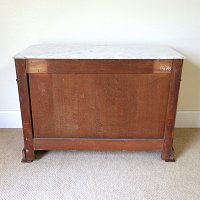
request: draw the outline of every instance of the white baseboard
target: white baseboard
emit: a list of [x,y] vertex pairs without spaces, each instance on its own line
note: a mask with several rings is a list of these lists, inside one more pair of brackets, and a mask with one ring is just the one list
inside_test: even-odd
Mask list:
[[175,127],[178,128],[200,128],[200,111],[177,111],[176,120],[176,122]]
[[20,111],[0,111],[0,128],[21,128],[22,126],[21,118],[21,114]]
[[[175,127],[178,128],[200,128],[200,111],[178,111],[177,114],[176,119],[176,123]],[[20,111],[0,111],[0,128],[22,128],[21,117]]]

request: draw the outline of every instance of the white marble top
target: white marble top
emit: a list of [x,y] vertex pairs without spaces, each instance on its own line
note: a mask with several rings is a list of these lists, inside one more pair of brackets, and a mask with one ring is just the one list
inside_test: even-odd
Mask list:
[[31,46],[17,54],[14,58],[21,59],[184,59],[185,57],[176,51],[166,46],[154,45],[132,45],[134,44],[126,45],[83,45],[73,44],[75,45],[67,44],[40,44]]

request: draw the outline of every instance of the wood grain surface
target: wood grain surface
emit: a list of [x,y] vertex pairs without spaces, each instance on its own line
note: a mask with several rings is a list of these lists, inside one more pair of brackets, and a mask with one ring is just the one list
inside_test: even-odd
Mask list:
[[29,87],[28,76],[26,73],[26,67],[25,60],[17,59],[16,58],[15,63],[16,71],[18,87],[19,97],[21,111],[22,123],[23,128],[24,144],[24,148],[22,151],[23,155],[22,162],[27,162],[31,161],[35,159],[35,155],[33,147],[33,135],[32,122],[31,109],[29,91]]
[[24,140],[23,160],[27,162],[31,161],[35,159],[35,150],[145,150],[161,150],[162,159],[168,161],[174,161],[173,150],[173,135],[176,113],[182,66],[183,60],[93,60],[85,59],[87,60],[35,59],[21,60],[15,59],[22,117]]
[[163,138],[169,90],[169,82],[170,78],[169,74],[153,74],[149,75],[121,74],[30,74],[29,77],[34,133],[34,137],[50,137],[99,138]]
[[170,82],[170,90],[167,107],[166,123],[164,133],[164,141],[162,153],[162,159],[165,160],[173,161],[174,160],[173,143],[173,137],[175,124],[177,105],[178,101],[178,97],[181,79],[182,69],[183,60],[175,60],[173,61],[173,65],[172,72]]
[[161,60],[147,59],[141,60],[133,59],[135,60],[127,59],[123,60],[117,59],[83,59],[85,60],[77,59],[28,59],[26,62],[26,69],[27,73],[45,73],[51,74],[76,73],[81,74],[79,73],[90,74],[92,73],[97,74],[128,74],[132,73],[137,74],[142,74],[163,73],[171,73],[171,69],[173,60]]
[[56,138],[35,138],[33,142],[34,144],[34,149],[37,150],[85,150],[110,151],[115,151],[124,150],[131,151],[135,150],[139,151],[140,150],[162,150],[163,144],[163,139],[140,140],[126,139],[127,140],[113,139],[77,139],[67,138],[69,139],[63,138],[60,139]]

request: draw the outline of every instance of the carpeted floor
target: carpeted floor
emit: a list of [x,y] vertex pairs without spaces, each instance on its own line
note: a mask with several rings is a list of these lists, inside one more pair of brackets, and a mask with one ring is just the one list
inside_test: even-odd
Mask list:
[[152,200],[200,200],[200,129],[176,129],[174,145],[176,152],[177,162],[173,163],[167,163],[161,160],[159,152],[87,152],[65,151],[53,151],[37,154],[39,158],[35,161],[31,163],[21,163],[21,151],[23,146],[22,129],[0,129],[0,200],[56,200]]

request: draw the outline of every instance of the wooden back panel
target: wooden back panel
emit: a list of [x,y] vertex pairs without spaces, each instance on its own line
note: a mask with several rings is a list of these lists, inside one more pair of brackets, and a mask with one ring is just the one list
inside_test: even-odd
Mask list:
[[78,73],[74,74],[70,73],[61,74],[47,73],[29,73],[29,80],[32,111],[32,115],[34,131],[34,137],[39,138],[103,138],[163,138],[165,123],[167,105],[169,92],[170,77],[171,73],[131,74],[112,74],[94,73],[90,74]]

